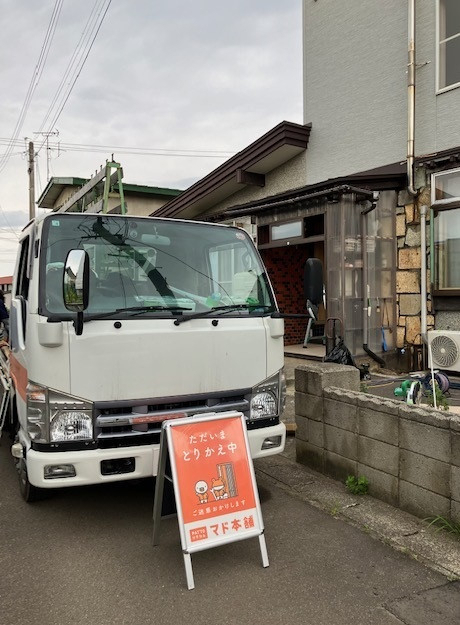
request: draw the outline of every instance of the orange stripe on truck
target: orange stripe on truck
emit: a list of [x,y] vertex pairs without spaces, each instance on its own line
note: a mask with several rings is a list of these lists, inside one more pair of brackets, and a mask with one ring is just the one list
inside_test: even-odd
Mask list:
[[13,380],[16,391],[25,402],[26,400],[26,390],[28,382],[28,373],[26,368],[21,364],[18,361],[12,353],[10,353],[10,373]]

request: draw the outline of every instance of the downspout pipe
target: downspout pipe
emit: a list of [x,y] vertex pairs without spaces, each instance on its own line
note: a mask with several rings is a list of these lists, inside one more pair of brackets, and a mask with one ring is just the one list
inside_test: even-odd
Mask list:
[[407,164],[408,191],[412,196],[416,196],[417,192],[414,186],[414,165],[415,143],[415,86],[416,64],[415,41],[415,0],[408,0],[408,70],[407,74],[408,78],[408,94],[407,98],[408,110]]
[[363,350],[375,361],[382,367],[385,365],[385,361],[368,347],[369,335],[369,329],[368,316],[370,311],[368,303],[368,273],[367,250],[367,215],[376,208],[379,194],[374,192],[374,196],[370,206],[361,211],[361,233],[362,241],[361,245],[363,265],[362,288],[363,312]]
[[[408,192],[413,196],[417,195],[414,183],[415,127],[415,104],[416,60],[415,35],[416,28],[415,9],[415,4],[416,0],[408,0],[408,128],[407,161]],[[426,239],[426,217],[427,207],[423,204],[420,208],[421,236],[421,268],[420,291],[421,321],[421,337],[424,347],[427,343],[427,261],[426,256],[427,252]],[[423,356],[425,361],[425,352]]]
[[[415,35],[416,28],[415,5],[416,0],[408,0],[408,131],[407,154],[407,171],[408,183],[407,190],[414,198],[417,194],[414,183],[415,128],[415,94],[416,72],[416,58]],[[423,204],[420,208],[421,234],[421,268],[420,291],[421,321],[421,337],[423,345],[423,359],[425,362],[425,346],[427,343],[427,292],[426,285],[427,279],[426,240],[426,213],[427,207]]]
[[421,276],[420,293],[421,315],[421,337],[424,344],[427,345],[427,263],[426,226],[426,220],[427,206],[423,204],[420,208],[421,232]]

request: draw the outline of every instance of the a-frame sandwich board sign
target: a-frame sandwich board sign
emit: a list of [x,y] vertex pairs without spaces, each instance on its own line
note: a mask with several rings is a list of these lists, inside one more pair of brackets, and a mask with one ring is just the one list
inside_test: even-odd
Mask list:
[[[188,590],[195,588],[191,559],[193,553],[224,544],[258,536],[263,568],[269,565],[260,504],[244,417],[242,413],[233,411],[221,413],[205,414],[165,421],[162,427],[158,472],[156,481],[153,520],[153,544],[158,545],[160,528],[164,481],[169,478],[173,483]],[[165,474],[168,456],[170,461],[171,477]]]

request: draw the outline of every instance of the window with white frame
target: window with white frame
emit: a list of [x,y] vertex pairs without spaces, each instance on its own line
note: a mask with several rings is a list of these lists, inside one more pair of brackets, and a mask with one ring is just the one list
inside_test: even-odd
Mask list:
[[460,0],[437,0],[437,91],[451,88],[455,86],[460,86]]
[[456,168],[441,172],[435,173],[432,175],[431,188],[431,195],[432,207],[451,204],[460,202],[460,168]]
[[458,295],[460,291],[460,168],[432,174],[433,235],[434,255],[434,272],[433,281],[435,294],[442,295]]

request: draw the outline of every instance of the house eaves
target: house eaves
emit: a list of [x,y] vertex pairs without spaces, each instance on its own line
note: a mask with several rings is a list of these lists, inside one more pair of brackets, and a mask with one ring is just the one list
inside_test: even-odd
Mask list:
[[[37,204],[40,208],[51,209],[56,208],[56,202],[65,188],[74,187],[76,191],[88,182],[89,179],[69,177],[52,177],[49,181],[46,187],[38,200]],[[155,197],[160,196],[164,196],[174,198],[181,194],[182,190],[159,187],[154,187],[145,185],[129,184],[123,183],[123,191],[131,195],[147,197],[151,196]],[[118,182],[114,186],[114,190],[118,192]]]
[[168,202],[155,212],[155,217],[191,217],[204,212],[210,207],[225,199],[242,188],[243,181],[254,179],[256,183],[263,184],[263,176],[291,159],[302,152],[307,148],[312,124],[301,125],[283,121],[261,137],[186,190],[178,197]]
[[417,157],[415,161],[416,166],[421,167],[425,167],[429,169],[436,169],[446,167],[458,167],[460,163],[460,147],[457,147],[442,151]]
[[377,191],[393,190],[398,191],[404,189],[407,183],[406,167],[405,162],[400,162],[354,174],[328,180],[298,188],[292,191],[285,192],[259,200],[244,204],[233,206],[220,213],[202,217],[207,221],[221,221],[244,215],[252,215],[273,210],[281,211],[292,210],[292,205],[304,204],[327,196],[333,201],[338,194],[353,193],[367,198],[372,197],[372,192]]
[[[123,188],[124,192],[132,195],[145,196],[168,196],[172,198],[179,196],[184,191],[177,189],[166,188],[160,187],[155,187],[143,185],[129,184],[123,183]],[[113,186],[116,191],[118,190],[118,182]]]
[[45,209],[50,209],[54,208],[56,202],[59,197],[65,188],[74,186],[74,187],[78,188],[84,185],[87,181],[87,179],[71,177],[52,177],[48,182],[37,202],[38,207]]

